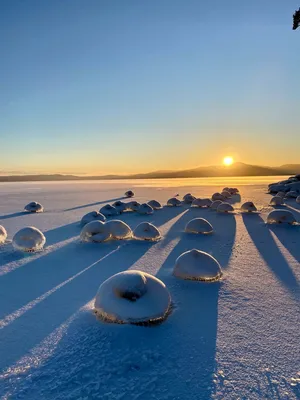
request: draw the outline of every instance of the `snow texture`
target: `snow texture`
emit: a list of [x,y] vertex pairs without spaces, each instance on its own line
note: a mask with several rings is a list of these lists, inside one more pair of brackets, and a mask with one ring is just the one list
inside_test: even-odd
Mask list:
[[160,239],[161,238],[161,234],[157,227],[152,224],[148,222],[141,222],[135,229],[133,233],[134,237],[137,239],[149,241],[156,241]]
[[120,220],[112,220],[105,223],[106,227],[108,231],[113,239],[126,239],[132,237],[132,231],[130,227],[124,222]]
[[186,204],[192,204],[192,203],[195,199],[195,197],[190,193],[188,193],[184,195],[183,198],[183,202]]
[[109,204],[107,204],[100,209],[100,213],[104,215],[105,217],[109,217],[118,215],[118,212],[116,208]]
[[83,226],[90,222],[95,221],[100,221],[105,222],[106,218],[105,216],[97,211],[91,211],[83,216],[81,220],[81,226]]
[[284,204],[283,198],[281,196],[277,196],[277,195],[273,197],[270,201],[269,205],[272,206],[280,206]]
[[41,250],[45,246],[46,239],[42,232],[38,229],[34,227],[25,227],[18,231],[14,236],[12,242],[14,248],[21,251],[28,252],[33,252]]
[[175,197],[171,198],[167,201],[167,206],[172,207],[177,207],[182,205],[181,201]]
[[216,200],[214,201],[213,201],[210,207],[211,210],[217,210],[218,206],[224,202],[220,200]]
[[193,207],[200,207],[198,208],[205,207],[210,207],[212,203],[212,202],[209,198],[205,198],[201,199],[202,198],[198,198],[194,200],[193,199],[192,206]]
[[257,212],[257,209],[253,202],[249,201],[244,203],[243,203],[241,207],[241,211],[243,212],[250,213]]
[[43,206],[39,203],[34,201],[32,202],[31,202],[24,207],[25,210],[29,212],[36,213],[43,212],[44,210]]
[[194,218],[188,222],[185,228],[185,232],[189,233],[202,234],[209,234],[213,233],[213,228],[212,226],[206,219],[202,218]]
[[161,209],[162,207],[161,203],[155,200],[150,200],[147,204],[149,205],[155,210]]
[[138,207],[137,212],[142,215],[149,215],[153,214],[153,209],[149,204],[145,203],[142,204]]
[[85,225],[82,230],[80,234],[80,238],[82,242],[91,242],[98,243],[103,242],[107,240],[111,237],[111,234],[109,229],[107,225],[101,221],[92,221]]
[[291,211],[287,210],[274,210],[270,212],[267,218],[267,223],[270,224],[288,224],[292,225],[297,223],[296,219],[294,215]]
[[212,197],[212,201],[214,201],[218,200],[223,201],[225,200],[225,195],[224,197],[221,193],[217,192],[213,194]]
[[5,242],[7,237],[7,233],[5,228],[1,225],[0,226],[0,244],[6,243]]

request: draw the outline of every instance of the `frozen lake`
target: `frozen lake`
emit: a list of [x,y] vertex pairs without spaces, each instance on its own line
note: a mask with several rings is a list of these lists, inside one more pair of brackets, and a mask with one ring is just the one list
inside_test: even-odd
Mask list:
[[[300,351],[299,340],[300,318],[300,227],[266,226],[265,221],[270,210],[266,184],[277,181],[280,177],[250,177],[246,178],[203,178],[158,180],[0,183],[0,224],[6,228],[10,240],[17,231],[25,226],[35,226],[44,232],[47,240],[45,250],[40,253],[27,255],[14,251],[10,243],[0,246],[0,396],[5,399],[144,399],[173,400],[244,399],[300,399]],[[126,213],[118,217],[134,228],[141,222],[146,220],[156,225],[162,233],[162,240],[156,243],[141,243],[133,241],[115,241],[99,244],[84,244],[79,241],[80,228],[79,221],[83,215],[122,198],[125,191],[131,188],[136,194],[134,199],[142,203],[155,198],[164,204],[171,197],[190,192],[197,197],[208,197],[225,186],[238,186],[241,196],[229,200],[236,209],[235,215],[219,215],[207,209],[192,209],[187,205],[155,211],[152,217]],[[93,299],[100,284],[111,275],[130,269],[138,269],[155,275],[168,286],[174,306],[173,312],[163,324],[150,328],[138,326],[106,324],[97,320],[93,312]],[[193,248],[203,250],[213,255],[221,264],[224,274],[221,282],[212,284],[178,280],[172,274],[176,258],[182,253]],[[188,235],[184,233],[185,223],[197,216],[205,218],[213,225],[215,233],[209,236]],[[254,215],[243,215],[238,211],[241,203],[252,200],[261,212]],[[23,212],[24,206],[34,200],[43,204],[45,212],[41,214],[27,214]],[[291,198],[286,205],[300,223],[300,206]]]

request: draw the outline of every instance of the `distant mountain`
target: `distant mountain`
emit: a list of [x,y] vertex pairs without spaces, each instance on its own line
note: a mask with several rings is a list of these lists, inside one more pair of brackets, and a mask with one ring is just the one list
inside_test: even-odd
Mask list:
[[300,172],[300,164],[288,164],[277,167],[273,167],[250,165],[236,161],[231,167],[221,166],[212,166],[200,167],[192,169],[173,171],[156,171],[148,173],[125,175],[86,176],[66,175],[61,174],[43,175],[22,175],[0,176],[0,182],[11,182],[34,181],[54,181],[77,180],[101,180],[124,179],[148,179],[171,178],[211,177],[248,176],[265,176],[288,175],[294,175]]

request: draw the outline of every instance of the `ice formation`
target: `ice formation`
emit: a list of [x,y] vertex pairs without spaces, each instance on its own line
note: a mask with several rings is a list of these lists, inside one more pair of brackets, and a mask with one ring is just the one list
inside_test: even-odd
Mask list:
[[117,209],[109,204],[107,204],[100,209],[100,213],[104,215],[106,217],[114,216],[118,215],[118,213]]
[[229,213],[234,212],[234,209],[232,205],[228,203],[224,202],[220,204],[217,209],[217,212],[222,213]]
[[207,207],[209,208],[211,206],[212,202],[210,199],[206,198],[196,198],[192,203],[192,207],[197,207],[201,208],[203,207]]
[[0,226],[0,244],[6,243],[5,242],[7,237],[7,233],[5,228],[1,225]]
[[180,200],[175,197],[171,198],[167,201],[167,206],[174,207],[182,206],[180,205],[182,204]]
[[107,240],[111,237],[111,234],[106,224],[101,221],[94,221],[87,223],[83,228],[80,235],[80,237],[81,241],[86,242],[103,242]]
[[157,202],[159,201],[154,200],[150,200],[148,203],[148,205],[149,205],[155,210],[161,209],[162,207],[161,203]]
[[157,227],[152,224],[148,222],[141,222],[135,229],[133,233],[134,237],[137,239],[149,241],[156,241],[160,239],[161,238],[161,234]]
[[44,211],[43,207],[40,203],[33,201],[26,205],[24,209],[29,212],[35,213],[42,212]]
[[213,228],[211,224],[206,220],[202,218],[194,218],[188,222],[185,228],[185,232],[189,233],[193,233],[197,234],[201,233],[202,234],[210,234],[213,232]]
[[42,249],[46,243],[46,239],[42,232],[38,229],[34,227],[25,227],[20,230],[14,235],[12,243],[14,248],[25,252],[34,252]]
[[120,220],[112,220],[105,223],[106,227],[108,231],[113,239],[124,239],[132,237],[132,231],[130,227],[124,222]]
[[244,203],[243,203],[241,207],[241,211],[244,212],[249,213],[256,212],[257,210],[257,209],[253,202],[249,201]]
[[104,215],[96,211],[92,211],[84,215],[81,220],[81,226],[83,226],[92,221],[96,221],[96,220],[104,222],[106,219]]
[[291,211],[285,210],[274,210],[270,212],[267,218],[267,223],[270,224],[292,224],[290,225],[296,224],[297,221],[296,220],[294,215]]

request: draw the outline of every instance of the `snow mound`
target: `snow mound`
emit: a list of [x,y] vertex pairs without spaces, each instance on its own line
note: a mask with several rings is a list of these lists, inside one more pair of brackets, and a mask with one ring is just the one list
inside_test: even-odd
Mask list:
[[81,226],[83,226],[90,222],[98,220],[103,222],[106,220],[105,216],[97,211],[93,211],[84,215],[81,220]]
[[26,252],[34,252],[40,250],[42,250],[46,242],[46,238],[40,230],[34,227],[25,227],[18,231],[14,236],[12,242],[13,246],[16,250],[20,250]]
[[187,280],[192,280],[212,282],[220,279],[222,275],[222,271],[220,265],[216,259],[207,253],[196,249],[192,249],[192,250],[185,252],[178,257],[175,263],[174,271],[173,273],[176,277]]
[[161,238],[161,234],[159,230],[153,224],[146,222],[141,222],[135,229],[133,233],[134,237],[137,239],[151,241],[156,241],[160,239]]
[[202,198],[196,198],[192,203],[192,207],[201,207],[199,208],[206,207],[210,207],[212,203],[212,201],[210,199],[206,198],[200,199]]
[[7,232],[5,228],[1,225],[0,226],[0,244],[3,244],[5,241],[7,237]]
[[292,225],[297,223],[297,222],[294,215],[291,211],[285,210],[274,210],[270,212],[267,218],[267,223],[270,224],[288,224]]
[[234,209],[232,205],[228,203],[224,202],[220,204],[217,209],[217,212],[222,213],[229,213],[234,212]]
[[140,214],[145,215],[149,215],[153,214],[153,208],[148,204],[146,203],[144,203],[140,205],[137,211]]
[[177,207],[182,205],[180,204],[182,204],[180,200],[175,197],[171,198],[167,201],[167,206],[172,207]]
[[217,200],[213,201],[210,207],[211,210],[217,210],[218,206],[223,203],[221,200]]
[[213,194],[212,197],[212,201],[221,200],[219,201],[224,201],[225,199],[225,198],[221,193],[217,192]]
[[298,196],[298,192],[294,191],[290,191],[286,193],[286,198],[297,198]]
[[104,215],[106,217],[114,216],[118,215],[118,213],[117,209],[109,204],[107,204],[100,209],[100,213]]
[[137,211],[139,208],[141,204],[139,202],[135,201],[130,201],[132,202],[125,203],[126,205],[127,210],[130,211]]
[[269,205],[272,206],[277,206],[282,205],[284,204],[283,199],[281,196],[277,196],[277,195],[273,197],[270,201]]
[[129,190],[125,192],[125,196],[129,198],[135,197],[134,196],[134,192],[130,190]]
[[300,197],[299,195],[296,199],[296,203],[300,204]]
[[231,193],[229,194],[231,195],[235,195],[239,193],[239,190],[236,188],[225,187],[224,189],[223,187],[223,191]]
[[244,203],[243,203],[241,207],[241,211],[244,212],[249,213],[256,212],[257,210],[257,209],[253,202],[249,201]]
[[183,202],[186,204],[191,204],[195,199],[196,198],[192,195],[190,194],[192,193],[187,193],[187,194],[183,196]]
[[108,229],[106,224],[101,221],[94,221],[87,223],[83,228],[80,235],[80,237],[81,241],[86,242],[103,242],[107,240],[111,237],[111,234]]
[[113,207],[115,207],[119,214],[124,213],[122,212],[126,211],[126,207],[127,207],[126,203],[123,202],[119,200],[113,203]]
[[132,237],[132,231],[130,227],[124,222],[120,220],[113,220],[106,222],[106,226],[112,238],[117,239],[124,239]]
[[159,201],[154,200],[150,200],[147,204],[149,205],[155,210],[161,209],[162,207],[161,203],[157,202]]
[[286,193],[282,191],[279,191],[276,195],[276,197],[280,197],[284,198],[286,195]]
[[206,220],[202,218],[194,218],[188,222],[185,228],[185,232],[189,233],[193,233],[198,234],[198,233],[205,234],[210,234],[213,232],[213,228],[211,224]]
[[44,210],[44,209],[42,205],[40,203],[33,201],[26,205],[24,209],[29,212],[36,212],[34,213],[43,212]]
[[147,273],[134,270],[121,272],[111,277],[101,284],[96,295],[94,307],[97,315],[107,322],[111,322],[123,324],[129,323],[134,324],[142,324],[156,323],[165,319],[170,311],[171,299],[169,292],[164,283],[155,277]]
[[231,195],[229,191],[222,191],[221,195],[226,199],[231,198]]

